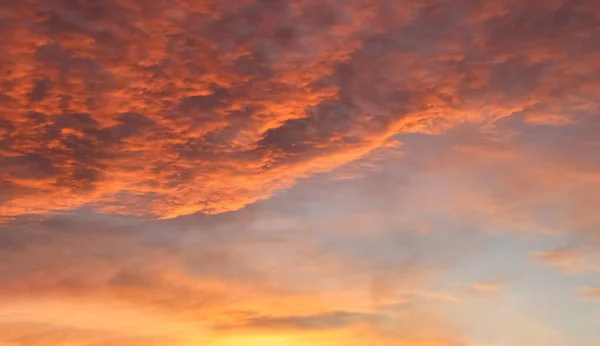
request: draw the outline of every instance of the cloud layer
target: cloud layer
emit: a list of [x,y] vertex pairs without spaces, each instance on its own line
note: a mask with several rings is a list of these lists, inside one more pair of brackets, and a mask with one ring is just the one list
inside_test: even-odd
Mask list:
[[598,345],[594,302],[598,297],[600,202],[600,3],[595,0],[226,0],[0,0],[0,346],[43,345],[98,346],[102,345],[319,346],[343,345],[478,346],[484,345],[581,346]]
[[439,133],[458,123],[473,122],[482,125],[513,115],[533,124],[563,125],[598,112],[598,1],[469,1],[413,0],[404,2],[363,0],[343,1],[232,1],[184,0],[169,2],[132,0],[60,1],[12,1],[0,3],[1,88],[0,93],[0,215],[6,217],[88,207],[104,212],[166,218],[198,212],[213,213],[235,210],[291,186],[296,179],[332,169],[361,157],[384,144],[393,134],[414,132]]
[[462,346],[460,339],[425,301],[447,301],[443,294],[425,291],[421,284],[430,280],[436,263],[425,258],[390,258],[388,266],[380,266],[381,258],[367,258],[351,253],[331,251],[324,245],[314,241],[314,235],[291,235],[284,227],[273,231],[264,230],[254,219],[269,223],[276,222],[273,218],[259,211],[246,210],[225,218],[213,216],[192,219],[192,228],[188,229],[190,223],[180,219],[174,222],[144,222],[134,219],[88,214],[47,219],[39,223],[9,222],[0,228],[1,241],[0,257],[5,265],[0,265],[0,295],[11,299],[0,299],[0,344],[13,345],[154,345],[184,345],[201,342],[208,345],[232,345],[247,342],[304,345],[361,344],[365,339],[391,345],[403,342],[418,345],[434,345],[445,340]]

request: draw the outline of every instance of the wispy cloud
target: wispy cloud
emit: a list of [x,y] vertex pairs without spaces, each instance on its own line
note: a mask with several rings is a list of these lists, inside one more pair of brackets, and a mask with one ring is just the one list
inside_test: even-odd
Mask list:
[[[423,314],[413,323],[430,328],[450,328],[425,309],[427,300],[456,300],[450,295],[418,289],[424,281],[427,258],[412,258],[409,262],[392,258],[382,265],[380,259],[328,250],[311,240],[311,235],[287,235],[282,228],[275,243],[259,229],[249,226],[248,220],[269,219],[267,214],[252,215],[247,209],[223,219],[222,215],[196,218],[192,229],[184,230],[190,224],[184,220],[161,222],[87,214],[56,217],[32,224],[26,222],[5,224],[0,230],[7,241],[0,253],[0,258],[12,266],[0,266],[0,292],[12,300],[0,302],[0,342],[33,340],[50,344],[62,338],[84,346],[98,341],[116,345],[141,345],[147,339],[160,344],[186,345],[191,342],[219,343],[243,335],[253,338],[269,337],[284,340],[304,335],[314,342],[343,342],[356,333],[389,343],[416,338],[431,342],[439,339],[438,335],[418,335],[408,330],[399,334],[386,328],[407,313]],[[422,263],[422,270],[414,266]]]
[[496,284],[482,283],[478,283],[480,284],[475,284],[471,287],[476,293],[491,294],[497,294],[502,292],[503,290],[502,286]]
[[596,300],[600,300],[600,286],[587,286],[589,287],[584,287],[580,289],[579,294],[580,297],[584,299]]
[[561,248],[552,250],[540,251],[533,253],[532,258],[534,262],[555,267],[567,273],[573,273],[571,274],[590,272],[595,272],[600,271],[600,264],[596,262],[592,255],[580,249],[568,248]]

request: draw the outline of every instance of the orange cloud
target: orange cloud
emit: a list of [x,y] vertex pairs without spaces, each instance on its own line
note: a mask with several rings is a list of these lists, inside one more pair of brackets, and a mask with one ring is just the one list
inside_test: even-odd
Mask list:
[[8,1],[0,8],[1,31],[0,150],[0,215],[6,218],[88,207],[104,212],[166,218],[198,212],[217,213],[237,209],[293,185],[297,179],[330,170],[357,159],[382,146],[396,133],[441,133],[459,122],[490,123],[506,117],[522,117],[531,123],[560,125],[577,119],[575,113],[597,109],[597,90],[594,76],[598,54],[592,42],[598,29],[592,13],[599,9],[596,1],[519,2],[506,0],[492,4],[471,2],[410,1],[400,7],[385,1],[362,0],[317,2],[312,0],[267,2],[241,0],[222,2],[181,0],[165,5],[139,0],[90,2],[86,1]]
[[600,286],[592,286],[588,287],[585,287],[580,290],[580,297],[584,298],[585,299],[591,299],[596,300],[600,299]]
[[[242,233],[227,229],[229,221],[237,228],[248,222],[244,213],[225,222],[210,218],[206,225],[214,232],[180,232],[180,222],[141,222],[126,218],[110,218],[92,214],[45,219],[35,224],[9,223],[0,228],[0,295],[12,298],[0,301],[0,343],[59,345],[124,345],[167,344],[184,346],[189,344],[228,345],[241,340],[287,344],[347,344],[367,340],[387,345],[404,342],[410,345],[433,345],[437,342],[459,340],[450,327],[438,317],[436,311],[411,297],[448,300],[449,295],[419,290],[423,275],[416,275],[416,268],[411,268],[410,276],[399,263],[394,269],[403,280],[384,277],[384,270],[368,265],[369,259],[353,258],[322,251],[306,237],[279,240],[276,247],[246,229]],[[374,292],[369,281],[376,269],[381,272],[389,293]]]
[[568,273],[580,273],[592,271],[600,271],[600,264],[594,263],[592,257],[584,251],[578,249],[562,248],[563,249],[558,249],[543,251],[538,251],[533,254],[533,260],[538,263],[552,266]]
[[[470,345],[437,308],[470,304],[469,300],[431,284],[439,274],[428,266],[429,260],[446,269],[472,249],[468,229],[535,234],[570,234],[597,243],[600,181],[596,131],[599,97],[597,0],[502,0],[498,1],[384,0],[177,0],[165,2],[142,0],[4,0],[0,2],[0,294],[0,343],[14,345],[329,345]],[[325,171],[345,190],[318,207],[331,208],[314,216],[256,218],[250,205]],[[533,260],[571,272],[599,270],[587,253],[567,248],[534,253]],[[500,318],[524,336],[562,342],[544,321],[515,310]],[[398,235],[413,232],[436,242],[437,228],[462,230],[438,243],[421,246]],[[349,189],[350,180],[397,165],[416,174],[374,174]],[[502,286],[481,283],[469,288],[480,293],[501,293]],[[540,136],[538,131],[568,130],[570,136]],[[442,142],[431,149],[415,137]],[[597,296],[595,288],[585,288],[582,295]],[[332,193],[319,187],[317,198]]]
[[472,289],[476,292],[490,294],[496,294],[502,292],[502,287],[498,285],[493,284],[489,284],[479,283],[481,284],[476,284],[472,285]]

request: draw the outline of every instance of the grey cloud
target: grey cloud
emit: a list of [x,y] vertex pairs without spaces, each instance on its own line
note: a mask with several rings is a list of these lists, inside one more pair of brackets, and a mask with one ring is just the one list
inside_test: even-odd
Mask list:
[[297,330],[312,331],[336,329],[347,327],[351,325],[365,323],[377,323],[385,320],[385,315],[362,313],[343,311],[335,311],[316,315],[275,317],[263,316],[250,318],[244,321],[244,323],[230,328],[277,330]]

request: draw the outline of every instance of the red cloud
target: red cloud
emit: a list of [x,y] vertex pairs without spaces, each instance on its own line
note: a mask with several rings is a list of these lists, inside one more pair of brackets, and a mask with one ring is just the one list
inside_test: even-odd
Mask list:
[[461,121],[486,122],[509,116],[521,116],[533,123],[564,124],[582,112],[597,109],[597,63],[598,5],[596,1],[522,1],[473,2],[409,1],[401,7],[387,1],[241,1],[175,1],[168,5],[140,0],[91,2],[14,0],[0,4],[0,43],[3,53],[0,59],[0,216],[8,217],[90,206],[100,211],[165,218],[197,212],[214,213],[240,208],[292,185],[296,179],[334,168],[364,155],[383,144],[392,135],[404,132],[438,133]]

